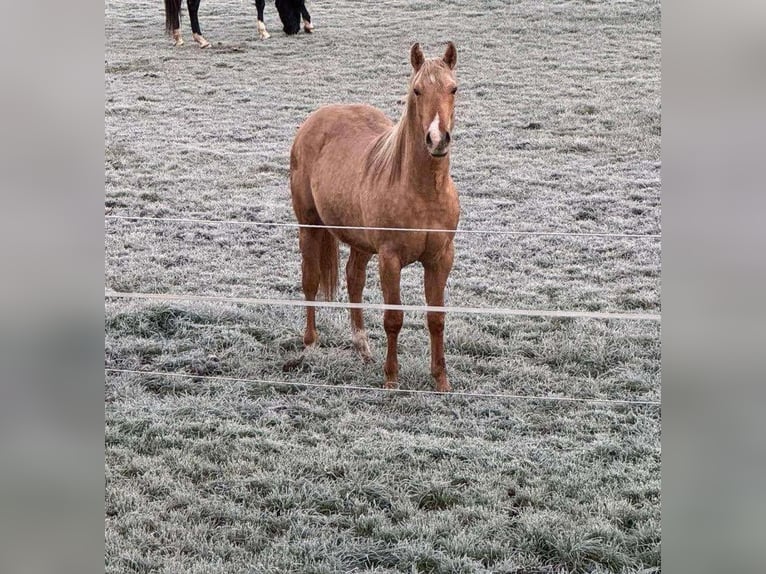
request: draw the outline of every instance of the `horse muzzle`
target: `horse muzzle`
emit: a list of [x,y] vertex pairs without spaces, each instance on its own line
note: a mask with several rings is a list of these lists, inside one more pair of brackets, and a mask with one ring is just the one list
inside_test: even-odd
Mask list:
[[448,153],[451,140],[451,136],[449,131],[438,134],[438,140],[434,141],[431,130],[426,135],[425,140],[426,146],[430,154],[435,157],[444,157]]

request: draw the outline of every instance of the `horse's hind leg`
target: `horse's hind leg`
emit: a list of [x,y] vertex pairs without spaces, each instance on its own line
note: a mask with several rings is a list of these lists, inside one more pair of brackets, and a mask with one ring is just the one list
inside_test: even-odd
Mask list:
[[193,34],[193,38],[201,48],[206,48],[210,46],[210,44],[204,37],[201,32],[201,28],[199,23],[198,16],[199,5],[201,0],[187,0],[187,5]]
[[184,44],[180,28],[180,18],[181,0],[165,0],[166,30],[173,36],[174,46],[180,46]]
[[[351,247],[350,255],[346,267],[346,275],[349,301],[353,303],[361,303],[363,290],[366,282],[366,267],[372,255]],[[352,331],[352,341],[357,351],[365,361],[371,361],[371,353],[367,336],[365,329],[362,309],[352,308],[350,312]]]
[[302,19],[304,23],[304,31],[307,33],[312,33],[314,29],[314,26],[311,22],[311,17],[305,5],[305,0],[300,0],[299,7]]
[[[299,233],[300,248],[302,255],[302,287],[306,301],[315,301],[320,282],[320,262],[322,229],[310,228],[300,228]],[[312,306],[306,306],[306,327],[303,340],[306,346],[310,346],[317,342],[318,336],[316,328],[315,314],[316,308]]]

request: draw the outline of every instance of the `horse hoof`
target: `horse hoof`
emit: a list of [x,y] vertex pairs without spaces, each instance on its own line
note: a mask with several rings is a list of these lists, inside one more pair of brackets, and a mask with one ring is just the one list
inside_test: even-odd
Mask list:
[[385,389],[397,389],[399,384],[395,381],[385,381],[383,387]]
[[174,46],[182,46],[184,43],[180,30],[174,30],[172,34],[174,42]]
[[316,346],[318,341],[318,333],[315,331],[311,332],[304,333],[303,341],[306,348],[312,348]]
[[305,33],[313,33],[314,27],[314,25],[310,22],[305,22],[304,25],[304,29]]
[[448,381],[444,380],[446,381],[441,381],[436,383],[435,388],[436,392],[444,393],[451,392],[452,388]]
[[357,348],[356,350],[360,358],[364,364],[368,365],[374,363],[374,359],[370,350],[369,347],[365,350]]
[[258,29],[259,37],[261,40],[265,40],[271,37],[271,36],[267,30],[265,25],[262,21],[258,21],[257,27]]
[[365,331],[363,330],[352,333],[352,342],[357,352],[365,363],[370,363],[373,361],[368,339]]
[[207,48],[211,46],[210,42],[209,42],[200,34],[193,34],[193,38],[195,42],[199,45],[200,48]]
[[363,362],[367,364],[374,362],[371,351],[368,345],[363,346],[365,347],[357,347],[356,349],[357,353]]

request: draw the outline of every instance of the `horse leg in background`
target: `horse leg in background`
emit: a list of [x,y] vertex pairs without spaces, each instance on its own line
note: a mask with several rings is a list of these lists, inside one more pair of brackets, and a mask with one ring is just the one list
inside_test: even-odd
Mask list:
[[305,4],[305,0],[299,0],[300,7],[300,11],[302,18],[304,22],[304,31],[307,33],[313,33],[314,27],[311,21],[311,17],[309,13]]
[[[431,372],[437,392],[448,392],[452,389],[447,379],[446,366],[444,354],[444,326],[445,318],[443,312],[427,312],[427,322],[430,336],[431,358]],[[424,280],[426,303],[430,306],[444,306],[444,292],[448,276],[452,266],[454,255],[454,248],[451,242],[449,247],[443,251],[437,259],[424,263]]]
[[270,35],[266,28],[264,20],[264,16],[265,0],[255,0],[255,3],[257,11],[257,27],[260,39],[263,40],[270,38]]
[[[350,254],[346,268],[346,275],[349,301],[353,303],[361,303],[363,290],[366,282],[366,268],[371,256],[363,251],[351,248]],[[372,360],[368,339],[364,326],[363,310],[352,308],[350,314],[352,329],[352,341],[355,348],[365,362]]]
[[[320,262],[322,234],[326,232],[322,229],[310,228],[299,228],[299,241],[302,258],[302,287],[306,301],[315,301],[320,282]],[[306,327],[303,340],[306,346],[312,346],[318,340],[318,334],[316,329],[315,314],[316,308],[312,306],[306,306]]]
[[193,38],[200,48],[206,48],[210,46],[210,44],[202,35],[198,19],[198,13],[200,2],[200,0],[187,0],[187,5],[193,34]]
[[[397,350],[398,336],[403,324],[403,312],[399,310],[384,310],[384,327],[387,337],[387,352],[384,367],[385,380],[384,388],[396,388],[398,384],[398,363]],[[401,305],[400,288],[401,263],[398,256],[395,252],[383,249],[378,254],[379,267],[381,286],[385,304],[394,305]]]
[[300,29],[301,16],[300,9],[300,0],[275,0],[275,5],[282,23],[283,31],[288,35],[293,35],[298,33]]
[[174,46],[180,46],[184,44],[180,29],[180,20],[181,0],[165,0],[165,22],[167,32],[172,35],[174,42]]

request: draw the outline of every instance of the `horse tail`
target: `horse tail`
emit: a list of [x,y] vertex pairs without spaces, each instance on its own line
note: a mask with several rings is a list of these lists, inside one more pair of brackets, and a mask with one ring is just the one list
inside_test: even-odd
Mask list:
[[339,265],[339,242],[329,230],[322,230],[320,242],[320,290],[326,301],[334,301],[338,287]]
[[182,0],[164,0],[165,8],[165,25],[167,33],[172,33],[172,31],[180,27],[180,19]]

